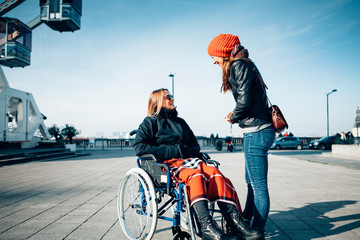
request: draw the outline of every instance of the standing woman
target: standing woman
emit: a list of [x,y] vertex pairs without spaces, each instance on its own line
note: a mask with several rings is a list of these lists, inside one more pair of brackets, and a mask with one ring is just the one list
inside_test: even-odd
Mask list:
[[264,232],[266,222],[270,206],[267,178],[268,172],[268,151],[275,138],[275,132],[272,126],[271,117],[269,113],[266,92],[261,82],[261,75],[254,63],[249,58],[248,50],[241,46],[238,36],[229,34],[220,34],[211,41],[208,47],[208,54],[213,58],[213,64],[219,65],[222,69],[222,81],[221,90],[225,93],[228,91],[232,92],[236,104],[234,110],[227,116],[226,120],[231,123],[238,123],[244,135],[245,174],[245,178],[248,188],[247,200],[243,214],[244,219],[250,224],[253,229],[257,229]]

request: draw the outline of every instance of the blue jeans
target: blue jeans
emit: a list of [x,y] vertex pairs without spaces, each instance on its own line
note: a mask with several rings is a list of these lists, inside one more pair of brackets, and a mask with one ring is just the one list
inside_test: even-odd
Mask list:
[[272,126],[269,127],[258,132],[245,133],[244,138],[245,171],[245,179],[248,187],[248,191],[246,203],[243,213],[243,217],[250,222],[252,221],[252,228],[264,231],[265,226],[268,214],[269,214],[270,203],[267,180],[268,170],[268,151],[273,143],[275,138],[275,132]]

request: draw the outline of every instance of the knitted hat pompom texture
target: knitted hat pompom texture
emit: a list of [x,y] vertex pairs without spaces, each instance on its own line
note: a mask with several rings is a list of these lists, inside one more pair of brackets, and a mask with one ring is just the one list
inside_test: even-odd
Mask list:
[[221,34],[217,36],[210,42],[210,43],[208,47],[208,53],[210,56],[223,57],[229,57],[235,45],[239,44],[241,45],[240,41],[238,37],[238,36],[230,34]]

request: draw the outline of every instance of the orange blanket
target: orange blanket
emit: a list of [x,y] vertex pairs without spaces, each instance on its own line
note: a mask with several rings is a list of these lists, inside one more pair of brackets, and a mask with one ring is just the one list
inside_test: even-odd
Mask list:
[[189,159],[172,159],[163,161],[169,165],[172,176],[176,181],[187,184],[187,192],[191,205],[200,200],[208,200],[211,202],[221,201],[236,205],[240,212],[241,210],[240,203],[235,189],[230,180],[223,175],[216,167],[206,165],[203,161],[197,158],[193,158]]

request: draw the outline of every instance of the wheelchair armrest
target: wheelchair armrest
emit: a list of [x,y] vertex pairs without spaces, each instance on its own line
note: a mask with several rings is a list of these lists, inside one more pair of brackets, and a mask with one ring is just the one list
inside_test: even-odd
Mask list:
[[171,185],[170,170],[168,165],[164,163],[160,163],[155,160],[157,160],[155,156],[151,154],[145,154],[147,155],[143,155],[138,158],[138,166],[143,169],[149,174],[152,179],[154,183],[155,187],[164,188],[166,187],[167,194],[171,193],[170,192]]
[[[168,172],[169,170],[169,168],[167,164],[166,163],[158,162],[157,158],[152,154],[146,154],[139,157],[141,158],[139,159],[144,160],[148,160],[156,162],[157,165],[161,167],[164,167]],[[141,167],[141,164],[138,166]]]
[[215,166],[217,169],[219,165],[220,167],[220,163],[219,162],[215,160],[210,160],[210,159],[206,161],[207,164],[211,164]]
[[218,161],[214,160],[210,160],[211,157],[205,152],[200,152],[201,156],[200,158],[206,162],[207,164],[211,164],[215,166],[217,169],[219,165],[220,167],[220,163]]
[[142,154],[139,158],[142,160],[152,160],[156,162],[157,162],[157,161],[156,157],[152,154],[144,154],[143,156]]
[[200,152],[201,156],[201,158],[204,160],[208,160],[212,158],[207,154],[209,153],[204,152]]

